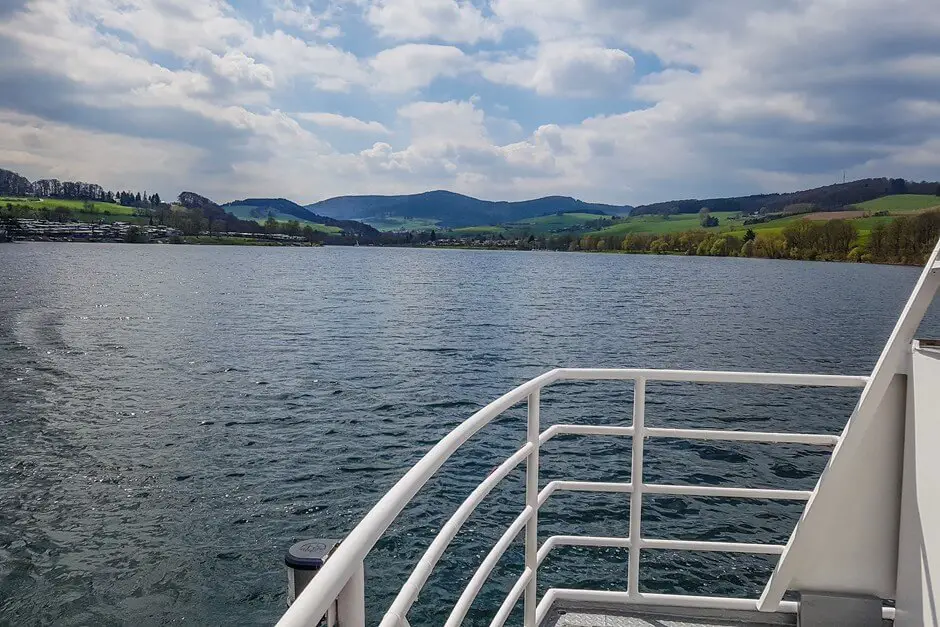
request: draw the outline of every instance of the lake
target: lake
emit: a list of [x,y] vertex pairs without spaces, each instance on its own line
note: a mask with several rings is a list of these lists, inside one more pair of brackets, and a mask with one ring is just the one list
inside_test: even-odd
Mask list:
[[[285,607],[284,550],[305,537],[342,537],[424,451],[472,412],[516,385],[553,367],[648,367],[868,374],[919,274],[918,268],[721,258],[369,248],[291,248],[27,243],[0,245],[0,624],[264,625],[274,622]],[[721,385],[648,384],[647,424],[839,433],[857,398],[858,391]],[[475,437],[419,495],[366,561],[369,619],[377,621],[438,528],[470,490],[525,438],[524,407],[519,407]],[[647,446],[646,476],[650,481],[811,489],[828,453],[811,447],[657,441]],[[645,498],[644,536],[784,543],[801,509],[798,504],[658,496]],[[490,495],[445,556],[410,615],[412,625],[440,624],[485,553],[523,506],[521,469]],[[772,564],[759,556],[646,551],[641,591],[758,595]],[[542,450],[542,484],[551,479],[628,480],[629,438],[558,438]],[[543,392],[542,427],[559,422],[630,424],[632,385],[608,382],[559,385]],[[540,516],[540,536],[567,533],[627,536],[628,494],[566,494],[553,497]],[[556,549],[540,572],[540,586],[626,587],[625,549]],[[521,568],[521,542],[516,542],[472,610],[467,624],[486,624]],[[925,331],[940,330],[932,314]]]

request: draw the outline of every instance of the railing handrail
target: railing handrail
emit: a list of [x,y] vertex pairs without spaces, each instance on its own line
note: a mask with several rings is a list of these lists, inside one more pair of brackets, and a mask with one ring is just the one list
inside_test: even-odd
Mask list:
[[317,574],[314,585],[308,585],[277,623],[278,627],[307,627],[325,614],[346,583],[360,568],[362,562],[391,524],[417,493],[447,460],[471,437],[505,411],[547,386],[560,381],[591,380],[631,380],[712,383],[782,385],[835,387],[862,387],[868,382],[868,376],[752,372],[622,368],[556,368],[526,382],[501,396],[476,412],[450,432],[416,462],[377,503],[339,545]]
[[388,491],[339,545],[315,577],[317,585],[308,585],[277,623],[278,627],[309,627],[309,619],[317,620],[324,615],[345,584],[394,520],[429,479],[469,438],[503,412],[523,400],[530,393],[554,381],[558,370],[552,370],[526,382],[500,397],[476,412],[444,437],[433,447]]

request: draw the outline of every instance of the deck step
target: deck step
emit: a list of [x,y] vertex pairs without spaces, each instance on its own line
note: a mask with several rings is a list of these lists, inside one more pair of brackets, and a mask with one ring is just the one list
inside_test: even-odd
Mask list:
[[759,612],[751,610],[723,610],[699,608],[686,608],[642,605],[618,606],[590,603],[558,603],[542,623],[540,627],[780,627],[797,625],[796,614]]

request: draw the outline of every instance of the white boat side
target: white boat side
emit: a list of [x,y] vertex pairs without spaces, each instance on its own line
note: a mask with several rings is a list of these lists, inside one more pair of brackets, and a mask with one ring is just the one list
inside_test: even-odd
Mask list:
[[[892,620],[901,627],[940,625],[930,566],[940,564],[940,459],[935,453],[940,437],[940,349],[913,338],[940,285],[939,241],[870,376],[684,370],[560,368],[526,382],[479,410],[437,443],[389,490],[325,560],[322,567],[277,623],[281,627],[310,627],[328,615],[344,627],[366,625],[362,561],[418,491],[462,445],[510,407],[527,402],[526,440],[460,504],[432,541],[381,620],[382,627],[408,626],[407,614],[440,558],[469,516],[493,488],[521,463],[526,462],[526,490],[519,514],[483,560],[453,608],[445,625],[459,625],[500,557],[518,535],[524,535],[525,566],[490,625],[502,626],[521,598],[525,627],[544,624],[559,607],[604,607],[604,611],[624,615],[664,612],[694,620],[713,620],[718,612],[785,621],[798,614],[804,627],[833,624],[872,625]],[[858,402],[840,436],[794,433],[656,428],[644,426],[647,381],[843,387],[863,388]],[[813,491],[651,484],[643,480],[644,441],[650,437],[834,446],[833,454]],[[806,501],[805,508],[786,545],[648,539],[641,534],[643,494],[661,494]],[[640,551],[659,549],[756,553],[781,556],[759,599],[640,593]],[[551,481],[539,490],[539,448],[552,438],[566,434],[632,438],[631,481],[625,482]],[[542,431],[539,418],[540,390],[559,381],[612,380],[635,382],[632,426],[554,425]],[[631,501],[628,537],[553,536],[538,544],[538,511],[554,493],[564,490],[629,493]],[[554,547],[565,545],[627,547],[628,578],[623,592],[551,588],[537,600],[538,568]],[[799,601],[783,601],[786,591],[799,593]]]

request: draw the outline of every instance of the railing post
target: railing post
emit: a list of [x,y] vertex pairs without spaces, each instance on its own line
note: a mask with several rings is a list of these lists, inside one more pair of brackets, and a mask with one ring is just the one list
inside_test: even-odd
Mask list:
[[358,568],[349,579],[337,598],[337,620],[339,627],[365,627],[365,601],[364,578],[364,567],[361,562]]
[[532,449],[527,458],[526,467],[526,506],[533,508],[533,514],[526,524],[525,543],[525,569],[531,569],[532,575],[525,589],[524,602],[524,627],[536,627],[538,546],[537,522],[538,516],[539,471],[540,399],[540,390],[536,390],[528,396],[527,431],[527,441],[532,444]]
[[643,459],[645,431],[644,421],[645,415],[645,378],[639,377],[634,381],[633,425],[631,475],[632,489],[630,503],[629,537],[630,541],[628,568],[628,596],[633,597],[638,595],[640,558],[642,500],[643,496]]

